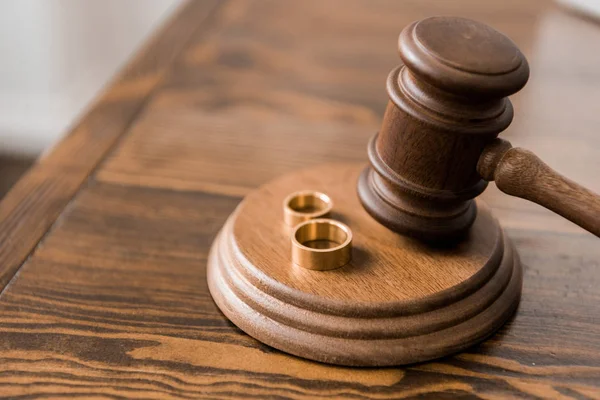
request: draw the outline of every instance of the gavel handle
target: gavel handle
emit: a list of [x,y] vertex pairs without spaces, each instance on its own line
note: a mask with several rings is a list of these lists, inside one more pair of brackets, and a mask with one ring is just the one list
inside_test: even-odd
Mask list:
[[553,211],[592,233],[600,238],[600,196],[554,171],[533,153],[527,150],[519,148],[513,148],[509,142],[501,139],[495,139],[484,150],[478,161],[477,170],[480,176],[487,181],[494,181],[499,189],[505,193],[532,201]]

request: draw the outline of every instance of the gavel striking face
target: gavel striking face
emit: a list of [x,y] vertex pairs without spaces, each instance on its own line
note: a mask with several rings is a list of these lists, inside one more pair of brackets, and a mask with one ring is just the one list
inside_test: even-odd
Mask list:
[[364,171],[359,180],[358,193],[364,208],[378,221],[394,231],[428,241],[455,239],[465,234],[475,219],[477,210],[473,199],[485,189],[488,181],[495,180],[499,188],[507,193],[534,201],[562,215],[595,234],[600,236],[600,197],[554,172],[528,151],[511,147],[510,143],[495,138],[512,122],[513,108],[507,96],[519,91],[529,79],[529,68],[526,58],[509,38],[481,23],[463,18],[433,17],[410,24],[399,36],[399,51],[403,64],[392,71],[387,79],[387,90],[390,98],[379,133],[371,141],[367,150],[371,166]]

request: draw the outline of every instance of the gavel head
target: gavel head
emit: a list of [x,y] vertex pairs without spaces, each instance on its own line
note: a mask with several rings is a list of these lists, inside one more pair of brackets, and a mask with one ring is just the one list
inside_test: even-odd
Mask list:
[[432,17],[411,24],[402,31],[399,38],[399,51],[403,64],[394,69],[387,78],[387,89],[390,100],[386,109],[381,129],[371,140],[368,149],[370,165],[359,178],[358,194],[365,209],[378,221],[394,231],[426,240],[445,240],[459,238],[469,229],[476,216],[476,206],[472,199],[483,191],[488,184],[476,172],[477,162],[485,146],[511,123],[513,115],[512,105],[507,97],[521,89],[527,81],[529,74],[528,64],[524,56],[510,39],[484,24],[467,19],[451,17]]

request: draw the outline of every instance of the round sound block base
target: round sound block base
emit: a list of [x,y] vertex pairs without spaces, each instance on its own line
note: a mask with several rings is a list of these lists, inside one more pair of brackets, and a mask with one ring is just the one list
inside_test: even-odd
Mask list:
[[[479,201],[477,217],[467,237],[459,243],[446,247],[434,247],[394,233],[373,220],[363,209],[356,194],[356,183],[364,164],[331,164],[293,173],[275,180],[250,193],[229,218],[213,244],[208,260],[208,281],[211,294],[221,311],[237,326],[258,340],[283,351],[305,358],[329,363],[353,366],[390,366],[424,361],[460,351],[486,338],[498,329],[514,312],[521,297],[522,270],[515,251],[487,207]],[[289,194],[299,190],[315,190],[328,194],[334,202],[332,217],[348,225],[353,233],[352,261],[343,267],[328,271],[314,271],[301,268],[291,262],[290,229],[283,222],[282,202]]]

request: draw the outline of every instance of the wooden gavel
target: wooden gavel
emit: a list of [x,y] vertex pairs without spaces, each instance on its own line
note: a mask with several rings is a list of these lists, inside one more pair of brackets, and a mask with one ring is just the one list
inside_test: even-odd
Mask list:
[[379,133],[374,136],[369,145],[368,152],[371,165],[360,175],[358,193],[364,207],[370,215],[393,231],[426,240],[444,240],[458,238],[468,230],[476,216],[476,205],[472,199],[484,191],[489,181],[495,181],[499,189],[508,194],[533,201],[561,215],[600,237],[600,196],[555,172],[530,151],[513,147],[496,136],[512,122],[513,108],[508,96],[520,90],[529,78],[529,67],[525,57],[510,39],[486,25],[468,19],[448,17],[433,17],[411,24],[399,36],[399,53],[404,64],[391,71],[387,81],[387,90],[390,98]]

